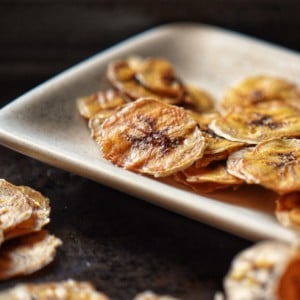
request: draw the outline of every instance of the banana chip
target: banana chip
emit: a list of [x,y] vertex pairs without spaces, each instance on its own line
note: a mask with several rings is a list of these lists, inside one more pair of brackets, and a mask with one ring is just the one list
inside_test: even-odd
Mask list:
[[0,178],[0,230],[2,231],[5,240],[31,232],[40,230],[43,226],[49,222],[49,216],[50,212],[49,199],[43,196],[38,192],[28,187],[16,186]]
[[[177,298],[175,298],[171,296],[167,295],[159,295],[151,291],[147,291],[137,294],[133,300],[180,300]],[[0,299],[1,300],[1,297]]]
[[96,121],[90,123],[93,137],[100,144],[104,158],[109,160],[118,166],[140,173],[150,174],[156,177],[167,176],[189,166],[203,155],[206,145],[205,139],[202,134],[196,122],[181,108],[165,104],[154,99],[146,98],[142,98],[132,103],[128,104],[104,121],[102,125],[98,126]]
[[276,207],[275,214],[277,218],[277,219],[283,226],[288,227],[294,229],[300,230],[300,193],[294,192],[296,193],[291,193],[283,195],[280,196],[276,201]]
[[267,300],[295,300],[300,299],[300,291],[298,279],[300,276],[300,251],[298,247],[285,244],[278,242],[266,241],[259,243],[240,253],[233,261],[230,269],[224,280],[224,289],[227,300],[239,300],[243,299],[252,300],[262,299]]
[[0,293],[0,300],[54,300],[109,300],[103,293],[97,292],[91,284],[87,282],[77,282],[73,280],[69,279],[70,280],[59,282],[55,282],[36,284],[17,285],[17,286],[11,289],[4,291]]
[[270,101],[268,102],[263,102],[255,105],[242,108],[237,107],[229,111],[221,117],[215,119],[210,123],[209,128],[217,134],[229,140],[243,142],[251,144],[256,144],[267,139],[279,137],[300,137],[300,111],[284,103],[277,101]]
[[0,280],[6,279],[22,275],[27,275],[35,272],[47,265],[54,259],[56,248],[62,244],[61,240],[50,234],[45,230],[38,231],[40,232],[28,234],[5,243],[0,250]]
[[300,191],[300,139],[273,139],[261,143],[256,146],[253,151],[248,152],[243,158],[242,167],[242,173],[245,174],[251,178],[256,180],[256,182],[280,194],[291,193],[289,192]]
[[219,106],[222,111],[229,111],[232,107],[241,106],[251,106],[258,103],[263,102],[269,101],[278,100],[300,107],[299,101],[300,97],[300,92],[295,84],[294,84],[282,79],[274,77],[261,75],[259,76],[249,77],[234,87],[229,89],[226,93],[224,97]]
[[118,92],[109,88],[108,90],[98,92],[86,97],[79,98],[77,101],[77,107],[80,113],[84,118],[89,119],[95,115],[101,113],[111,113],[117,108],[123,105],[129,101]]

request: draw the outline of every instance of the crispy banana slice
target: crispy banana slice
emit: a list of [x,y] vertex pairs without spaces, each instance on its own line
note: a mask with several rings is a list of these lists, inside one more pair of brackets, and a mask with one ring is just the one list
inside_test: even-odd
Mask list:
[[265,241],[257,244],[241,252],[233,261],[230,269],[224,280],[224,287],[227,300],[239,300],[243,299],[252,300],[262,299],[267,300],[295,300],[300,299],[300,291],[298,279],[300,278],[300,252],[298,247],[285,244],[279,242]]
[[[156,98],[166,103],[171,104],[178,104],[183,101],[184,91],[183,87],[181,88],[179,93],[173,97],[168,95],[159,93],[154,89],[159,85],[156,81],[155,87],[150,89],[141,84],[138,79],[139,75],[138,70],[140,69],[135,65],[138,63],[133,63],[129,60],[119,61],[109,64],[107,71],[107,77],[111,84],[120,92],[127,97],[133,100],[138,99],[142,97],[149,97]],[[177,86],[169,80],[168,82],[167,88],[169,88],[171,82],[171,86]],[[147,82],[149,83],[149,76],[147,76],[148,80]],[[162,84],[162,80],[158,80],[161,84]]]
[[296,193],[291,193],[283,195],[280,196],[276,201],[276,207],[275,214],[277,218],[277,219],[283,226],[295,229],[300,230],[300,193],[294,192]]
[[300,93],[296,85],[283,79],[269,76],[260,75],[248,78],[244,80],[240,83],[227,91],[223,99],[220,103],[220,109],[223,111],[227,111],[236,106],[251,106],[258,103],[263,102],[276,100],[280,100],[292,104],[294,104],[298,107],[300,107],[299,102],[300,97]]
[[198,168],[194,166],[189,167],[175,175],[175,180],[182,183],[198,192],[205,192],[207,193],[212,192],[218,189],[222,189],[230,187],[239,187],[244,181],[228,173],[225,166],[224,162],[218,162],[220,163],[215,163],[203,168]]
[[55,282],[35,284],[26,284],[18,285],[11,289],[4,291],[0,293],[0,300],[54,300],[108,300],[108,298],[102,293],[96,291],[92,285],[88,282],[77,282],[73,280],[69,279],[70,280],[59,282]]
[[215,101],[213,97],[207,92],[194,85],[190,84],[185,84],[184,86],[186,93],[183,106],[188,109],[201,113],[206,112],[210,112],[214,111],[215,107]]
[[41,231],[23,236],[5,243],[0,250],[0,280],[3,280],[21,275],[25,275],[33,273],[39,270],[50,263],[54,259],[56,248],[62,244],[61,240],[50,234],[45,230],[41,230]]
[[253,179],[256,179],[256,182],[280,194],[283,194],[295,191],[300,191],[300,139],[272,139],[258,144],[253,151],[249,152],[244,156],[243,161],[242,172]]
[[40,230],[45,225],[49,222],[49,216],[50,212],[49,199],[45,197],[40,193],[28,187],[20,186],[16,186],[0,178],[0,229],[3,233],[5,240],[31,232]]
[[[171,296],[167,295],[159,295],[151,291],[144,291],[146,292],[139,293],[139,294],[135,296],[133,300],[180,300],[177,298],[175,298]],[[1,297],[0,299],[1,300]]]
[[214,120],[210,123],[209,128],[214,131],[217,135],[221,136],[229,140],[243,142],[251,144],[256,144],[267,139],[279,137],[296,137],[300,136],[300,112],[287,104],[277,101],[270,101],[266,103],[264,102],[243,108],[237,108],[233,109],[222,116]]
[[100,113],[111,112],[128,102],[128,100],[118,92],[114,90],[110,89],[109,90],[103,91],[98,92],[86,97],[79,98],[77,101],[77,107],[80,113],[84,118],[89,119],[95,115]]
[[148,98],[142,98],[125,106],[103,122],[100,127],[96,120],[90,123],[93,138],[100,144],[104,158],[109,160],[116,165],[136,172],[154,175],[156,177],[167,176],[185,168],[189,166],[203,155],[206,145],[205,139],[202,134],[196,122],[181,108],[165,104],[157,100]]

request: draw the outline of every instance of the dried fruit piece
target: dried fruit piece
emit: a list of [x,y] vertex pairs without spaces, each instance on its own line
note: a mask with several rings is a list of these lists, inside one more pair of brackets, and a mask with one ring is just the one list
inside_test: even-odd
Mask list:
[[33,273],[39,270],[50,263],[54,259],[56,248],[62,244],[61,240],[50,234],[45,230],[41,230],[41,231],[23,236],[5,243],[0,250],[0,280],[3,280],[21,275],[25,275]]
[[300,193],[294,192],[296,193],[293,193],[282,195],[276,200],[276,208],[275,213],[278,220],[282,225],[291,228],[299,230],[300,228]]
[[[159,99],[159,100],[169,104],[178,104],[183,101],[184,91],[183,87],[177,90],[180,92],[174,96],[171,96],[157,92],[155,89],[159,84],[156,83],[155,87],[151,89],[147,88],[139,82],[138,78],[139,76],[138,70],[139,70],[143,60],[133,60],[128,59],[128,60],[114,62],[109,65],[107,71],[107,76],[113,87],[117,89],[119,92],[133,100],[138,99],[142,97],[150,97]],[[178,86],[173,83],[171,81],[171,86]],[[162,80],[158,80],[161,84],[162,84]],[[169,83],[166,88],[170,88]],[[148,83],[150,82],[146,80]]]
[[50,212],[49,199],[38,192],[28,187],[21,186],[19,187],[12,184],[0,178],[0,229],[3,233],[5,240],[31,232],[40,230],[43,226],[49,222],[49,216]]
[[109,90],[103,91],[98,92],[86,97],[79,98],[77,101],[77,107],[81,115],[85,118],[89,119],[95,115],[99,113],[113,112],[117,108],[125,104],[128,100],[118,92],[114,90],[110,89]]
[[294,104],[299,107],[300,92],[295,84],[289,82],[285,80],[279,78],[268,76],[261,76],[256,76],[247,78],[237,85],[227,91],[223,99],[220,103],[220,107],[222,111],[226,111],[236,106],[251,106],[258,103],[263,102],[276,100],[280,100],[286,102],[290,104]]
[[4,291],[0,293],[0,300],[30,300],[34,299],[37,300],[68,300],[109,300],[103,293],[97,292],[91,284],[87,282],[77,282],[70,279],[70,280],[59,282],[55,282],[36,284],[18,285],[11,289]]
[[298,279],[300,275],[300,251],[298,247],[294,247],[280,242],[265,241],[257,244],[245,250],[236,257],[231,264],[231,268],[224,280],[224,287],[227,300],[236,300],[247,299],[251,300],[262,299],[271,300],[275,299],[280,300],[295,300],[300,298],[300,292]]
[[218,162],[220,163],[215,163],[203,168],[199,168],[192,166],[182,171],[175,175],[175,180],[184,184],[190,187],[198,192],[205,192],[207,193],[212,192],[218,189],[222,189],[230,187],[236,187],[240,186],[244,181],[228,173],[225,166],[224,162]]
[[244,156],[243,161],[242,173],[256,180],[256,182],[280,194],[296,191],[300,191],[300,139],[272,139],[258,144],[253,151],[249,152]]
[[203,155],[206,145],[205,140],[196,122],[181,108],[165,104],[154,99],[144,98],[128,104],[104,121],[104,123],[99,127],[96,121],[90,123],[93,137],[101,146],[103,156],[118,166],[137,172],[154,175],[156,177],[167,176],[189,166]]
[[284,103],[277,101],[270,101],[266,103],[262,102],[255,105],[243,108],[237,108],[233,109],[222,116],[213,120],[209,126],[216,134],[229,140],[243,142],[251,144],[256,144],[267,139],[279,137],[296,137],[300,136],[300,111],[299,111]]

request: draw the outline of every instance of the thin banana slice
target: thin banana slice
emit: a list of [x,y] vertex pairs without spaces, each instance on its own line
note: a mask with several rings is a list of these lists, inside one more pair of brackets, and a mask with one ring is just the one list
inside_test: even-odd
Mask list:
[[[146,292],[139,293],[139,294],[135,296],[133,300],[180,300],[177,298],[175,298],[171,296],[167,295],[159,295],[151,291],[144,291]],[[1,297],[0,299],[1,300]]]
[[243,142],[251,144],[256,144],[267,139],[279,137],[296,137],[300,136],[300,112],[287,104],[277,101],[262,102],[255,105],[242,108],[237,108],[233,109],[222,116],[212,121],[209,127],[212,130],[218,135],[223,137],[229,140]]
[[223,99],[220,103],[220,110],[225,111],[229,110],[233,107],[238,106],[251,106],[258,103],[263,102],[277,100],[283,101],[300,107],[299,102],[300,97],[300,93],[296,85],[283,79],[269,76],[259,75],[261,76],[256,76],[247,78],[237,85],[227,91]]
[[49,216],[50,212],[49,199],[45,197],[40,193],[28,187],[20,186],[16,186],[0,178],[0,230],[2,231],[5,240],[31,232],[40,230],[45,225],[49,222]]
[[299,248],[278,242],[268,241],[263,241],[245,250],[236,256],[232,263],[229,271],[224,280],[224,287],[227,300],[239,300],[243,299],[252,300],[262,299],[267,300],[295,300],[300,299],[300,292],[298,280],[300,276],[300,263]]
[[272,139],[258,144],[253,151],[247,153],[243,159],[242,173],[247,174],[252,178],[256,178],[256,182],[280,194],[283,194],[296,191],[300,191],[300,139]]
[[148,98],[142,98],[125,106],[103,122],[100,127],[96,120],[90,123],[93,138],[100,144],[104,158],[109,160],[116,165],[140,173],[150,174],[156,177],[167,176],[185,168],[189,166],[203,155],[206,145],[205,139],[202,134],[196,122],[181,108],[165,104],[157,100]]
[[133,63],[128,60],[119,61],[109,64],[107,71],[107,77],[110,82],[119,92],[133,100],[138,99],[142,97],[149,97],[156,98],[163,102],[170,104],[178,104],[182,102],[184,94],[184,88],[181,89],[179,94],[174,97],[169,96],[153,91],[156,89],[149,89],[140,83],[138,79],[139,75],[138,70]]
[[198,168],[194,166],[194,165],[182,171],[175,175],[175,180],[182,183],[198,192],[205,192],[207,193],[212,192],[218,189],[222,189],[230,187],[234,187],[235,188],[243,184],[243,180],[240,179],[228,173],[224,163],[220,162],[221,163],[215,163],[203,168]]
[[77,107],[80,113],[84,118],[89,119],[95,115],[104,112],[111,112],[115,109],[123,105],[129,101],[118,92],[114,90],[110,89],[109,90],[103,91],[98,92],[86,97],[79,98],[77,101]]
[[283,195],[280,196],[276,201],[276,207],[275,214],[277,218],[277,219],[283,226],[298,230],[300,230],[300,193],[294,192],[296,193],[291,193]]
[[26,284],[18,285],[11,289],[4,291],[0,293],[0,300],[54,300],[108,300],[108,298],[102,293],[96,291],[92,285],[88,282],[79,282],[69,279],[70,280],[59,282],[55,282],[35,284]]
[[27,275],[36,272],[53,261],[57,247],[62,244],[61,240],[50,234],[45,230],[41,230],[41,231],[23,236],[5,243],[0,250],[0,280],[6,279],[22,275]]

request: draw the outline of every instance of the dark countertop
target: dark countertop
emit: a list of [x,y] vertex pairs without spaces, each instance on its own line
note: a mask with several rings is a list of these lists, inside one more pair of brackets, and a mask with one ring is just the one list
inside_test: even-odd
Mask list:
[[[35,275],[0,283],[0,290],[18,283],[57,280],[71,278],[91,281],[98,288],[116,300],[131,299],[136,293],[149,289],[159,293],[166,293],[189,300],[196,299],[212,299],[214,292],[220,289],[223,276],[228,269],[231,259],[237,252],[251,244],[250,242],[159,208],[140,200],[86,179],[49,166],[0,146],[0,176],[16,184],[28,185],[39,190],[51,199],[52,213],[48,229],[62,239],[64,244],[59,250],[54,263]],[[204,22],[243,32],[296,50],[300,50],[300,40],[298,36],[300,4],[296,1],[274,1],[268,0],[240,1],[236,0],[224,1],[219,0],[207,1],[143,1],[89,0],[85,1],[11,0],[0,0],[0,78],[1,86],[0,107],[26,91],[77,62],[134,34],[159,24],[174,21]]]

